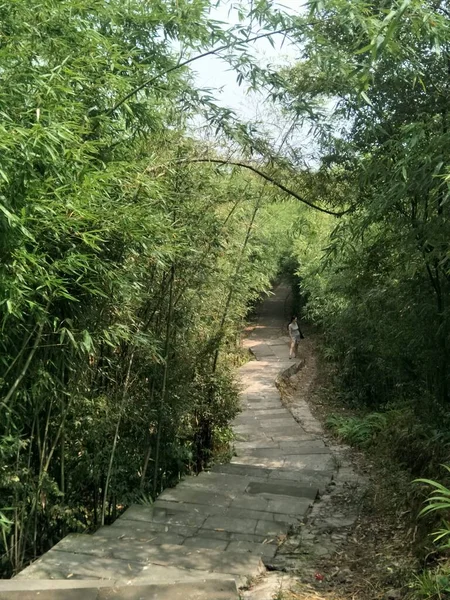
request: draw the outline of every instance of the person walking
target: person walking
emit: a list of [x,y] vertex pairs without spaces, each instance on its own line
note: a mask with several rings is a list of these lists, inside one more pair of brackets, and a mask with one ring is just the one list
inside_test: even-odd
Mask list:
[[288,326],[289,334],[291,340],[290,349],[290,359],[297,358],[298,346],[301,338],[302,340],[304,336],[299,328],[296,316],[293,316]]

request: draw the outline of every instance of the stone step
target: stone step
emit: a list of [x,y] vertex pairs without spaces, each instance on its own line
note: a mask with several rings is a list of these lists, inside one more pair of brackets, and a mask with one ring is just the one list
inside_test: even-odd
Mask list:
[[253,466],[271,469],[279,472],[281,470],[294,471],[298,471],[298,480],[301,480],[303,470],[324,471],[328,471],[332,469],[333,463],[333,459],[331,454],[328,450],[309,454],[281,456],[277,458],[270,458],[254,456],[237,456],[232,459],[231,464]]
[[260,496],[253,496],[249,494],[243,494],[236,497],[229,508],[219,506],[180,502],[159,500],[155,503],[153,514],[158,515],[160,511],[165,511],[165,514],[170,515],[175,513],[175,511],[196,512],[206,515],[222,515],[226,517],[234,517],[242,519],[251,519],[273,521],[289,521],[303,516],[311,503],[311,498],[283,496],[279,494],[266,493]]
[[264,480],[272,483],[291,482],[307,487],[311,486],[312,488],[321,492],[333,478],[334,471],[331,460],[326,462],[323,469],[302,468],[301,470],[293,470],[285,468],[273,468],[244,464],[231,463],[212,466],[212,472],[241,476],[251,479],[255,478]]
[[[287,511],[280,511],[286,514],[298,514],[302,512],[302,499],[315,499],[317,494],[317,487],[312,485],[303,485],[290,482],[285,484],[281,482],[275,484],[263,479],[240,478],[242,481],[236,481],[236,477],[226,475],[222,480],[233,478],[234,487],[230,486],[217,500],[218,495],[210,489],[219,484],[221,477],[213,477],[202,480],[195,485],[178,487],[164,492],[153,505],[154,512],[161,508],[183,510],[183,506],[192,511],[214,514],[232,513],[234,509],[247,509],[260,511],[277,512],[277,510],[271,508],[270,503],[280,496],[291,496],[291,509]],[[261,514],[258,518],[264,518]]]
[[[207,528],[208,520],[214,518],[218,523],[222,518],[224,522],[231,519],[246,520],[250,522],[259,521],[296,523],[303,518],[311,503],[309,498],[294,498],[267,494],[268,498],[253,499],[249,497],[241,497],[235,501],[237,506],[225,507],[209,506],[200,504],[164,501],[157,501],[151,509],[137,505],[131,506],[120,518],[124,520],[171,523],[176,523]],[[253,504],[254,508],[247,508]],[[249,532],[248,527],[244,531]]]
[[[230,542],[242,541],[255,544],[255,548],[262,545],[262,549],[261,554],[274,554],[277,547],[277,538],[268,536],[249,533],[233,532],[228,532],[221,528],[215,529],[204,529],[183,527],[184,537],[183,546],[193,546],[207,548],[214,546],[213,542],[224,542],[230,549]],[[94,535],[95,538],[100,536],[114,540],[136,539],[140,541],[151,540],[151,544],[155,544],[155,540],[160,540],[159,536],[166,535],[159,530],[160,523],[131,522],[126,520],[117,520],[113,525],[100,528]],[[163,526],[169,529],[169,534],[175,526]],[[266,546],[271,546],[270,551],[266,549]],[[166,542],[160,541],[158,546]]]
[[261,469],[257,472],[261,477],[251,476],[253,477],[237,474],[223,473],[219,471],[204,472],[200,476],[187,478],[178,485],[178,488],[183,489],[212,491],[220,489],[224,492],[229,492],[236,498],[238,494],[242,494],[249,495],[254,498],[268,494],[277,494],[285,496],[302,497],[310,498],[313,501],[316,497],[319,484],[308,478],[305,483],[293,481],[288,479],[286,481],[280,480],[276,482],[269,481],[269,470]]
[[66,580],[37,580],[16,579],[7,581],[0,581],[0,600],[158,600],[239,600],[235,579],[214,579],[203,581],[176,583],[141,585],[111,585],[111,582]]
[[154,547],[151,542],[134,539],[115,540],[112,544],[110,538],[80,534],[70,534],[29,567],[20,573],[17,578],[45,579],[49,578],[66,579],[71,577],[122,580],[144,580],[153,583],[174,581],[174,577],[180,581],[191,579],[196,576],[210,578],[214,574],[223,574],[229,576],[253,577],[262,573],[265,569],[258,555],[233,551],[224,552],[207,548],[192,548],[179,545],[163,544]]
[[270,448],[266,447],[252,448],[249,442],[248,447],[238,449],[236,452],[237,457],[260,457],[280,459],[295,456],[300,456],[318,454],[330,454],[329,448],[319,441],[311,441],[307,442],[300,442],[295,446],[290,446],[283,448]]
[[[92,536],[84,534],[71,534],[67,536],[56,545],[52,550],[86,554],[90,554],[107,558],[128,558],[133,561],[142,562],[152,561],[152,557],[159,556],[164,556],[164,549],[175,546],[184,547],[186,554],[193,552],[212,550],[228,552],[241,551],[242,547],[247,552],[260,555],[274,556],[277,548],[276,540],[269,540],[265,537],[250,534],[244,535],[214,536],[214,532],[203,531],[201,535],[195,535],[181,538],[175,545],[160,540],[160,544],[155,544],[155,535],[142,536],[129,529],[127,533],[121,535],[120,530],[116,528],[102,528],[103,532]],[[162,547],[158,551],[158,546]]]
[[[265,558],[272,558],[275,554],[278,546],[277,539],[264,536],[248,534],[234,534],[230,532],[209,530],[201,530],[190,537],[186,537],[179,545],[190,549],[195,548],[200,549],[221,550],[225,552],[249,552]],[[120,535],[120,527],[109,528],[105,527],[98,531],[103,533],[102,537],[105,544],[104,548],[109,547],[114,550],[119,541],[130,540],[137,540],[133,535],[133,531],[127,527],[127,533]],[[141,543],[143,538],[138,538]],[[97,533],[95,537],[101,537]]]
[[167,525],[175,524],[192,527],[197,527],[201,531],[213,530],[244,534],[254,534],[264,536],[276,536],[286,533],[290,525],[300,523],[300,517],[292,517],[286,522],[283,515],[273,515],[273,520],[261,519],[259,514],[250,515],[242,513],[240,517],[236,512],[210,515],[179,510],[166,511],[162,510],[154,513],[152,508],[138,505],[133,505],[118,520],[134,522],[163,523]]

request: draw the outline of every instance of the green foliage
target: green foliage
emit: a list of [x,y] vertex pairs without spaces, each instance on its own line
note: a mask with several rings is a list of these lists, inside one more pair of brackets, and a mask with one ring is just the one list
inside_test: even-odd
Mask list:
[[[219,44],[231,48],[226,60],[240,62],[247,75],[252,75],[252,63],[242,46],[251,33],[245,26],[228,30],[208,18],[209,0],[113,0],[109,2],[16,0],[0,5],[0,67],[3,85],[0,94],[0,404],[0,546],[2,575],[11,575],[70,531],[87,530],[114,519],[122,508],[138,497],[147,502],[186,471],[201,469],[228,440],[227,426],[238,410],[238,391],[232,373],[241,328],[249,306],[268,289],[288,248],[298,205],[282,201],[251,174],[175,162],[203,151],[203,145],[187,137],[188,120],[207,111],[209,120],[231,137],[239,132],[246,145],[252,128],[238,128],[232,114],[215,106],[211,97],[194,88],[188,69],[180,67],[179,49],[186,58]],[[281,15],[273,15],[267,27],[283,26]],[[261,7],[257,19],[271,13]]]
[[445,600],[450,592],[450,570],[448,566],[444,565],[432,570],[428,570],[416,576],[410,586],[413,591],[409,597],[413,600]]
[[[450,208],[449,199],[450,127],[449,114],[450,16],[447,3],[413,0],[386,3],[336,0],[310,0],[306,27],[299,27],[297,34],[303,45],[296,66],[282,71],[275,94],[295,123],[292,138],[296,140],[307,122],[315,134],[318,157],[313,174],[302,176],[310,190],[327,181],[322,202],[338,206],[344,197],[349,211],[336,222],[319,214],[303,215],[303,227],[293,245],[306,315],[321,327],[324,337],[326,358],[333,364],[334,381],[342,399],[363,418],[331,418],[331,426],[348,441],[383,452],[416,476],[429,477],[436,490],[425,510],[430,513],[448,510],[447,488],[433,484],[439,463],[449,463],[450,340]],[[448,597],[448,568],[423,574],[417,582],[416,598]],[[447,539],[447,524],[436,535],[438,539]]]
[[383,7],[375,3],[353,2],[351,6],[339,0],[310,3],[312,22],[310,32],[306,34],[304,55],[294,69],[287,71],[284,90],[287,107],[306,119],[305,103],[322,107],[312,111],[321,153],[321,167],[315,175],[316,182],[330,180],[327,190],[330,203],[345,196],[353,209],[336,224],[319,215],[308,217],[312,246],[300,236],[296,246],[302,287],[308,299],[307,314],[323,326],[331,358],[337,362],[342,385],[352,392],[355,403],[383,406],[394,397],[425,395],[435,397],[445,406],[449,397],[449,373],[448,341],[450,332],[449,281],[449,231],[447,164],[450,150],[447,117],[448,89],[447,79],[449,19],[445,9],[430,2],[410,2]]
[[[450,508],[450,489],[438,482],[428,479],[421,478],[415,480],[415,483],[419,483],[424,484],[433,489],[429,496],[425,502],[426,506],[421,510],[419,516],[422,516],[437,512],[440,514],[447,515]],[[438,542],[444,548],[450,547],[450,542],[448,539],[450,535],[450,525],[448,521],[443,518],[442,528],[432,533],[433,540],[436,544]],[[442,466],[450,473],[450,467],[446,465]]]
[[361,418],[355,417],[344,417],[336,415],[330,415],[327,419],[327,426],[335,432],[341,438],[352,445],[364,447],[370,445],[378,434],[386,428],[387,424],[387,418],[385,414],[379,413],[371,413],[366,416]]

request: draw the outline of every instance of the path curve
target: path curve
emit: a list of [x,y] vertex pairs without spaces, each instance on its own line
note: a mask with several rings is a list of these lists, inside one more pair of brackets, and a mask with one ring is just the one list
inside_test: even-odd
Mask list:
[[276,555],[279,537],[286,534],[290,526],[297,525],[304,520],[320,490],[326,486],[333,474],[333,456],[314,428],[311,414],[304,414],[304,426],[300,426],[281,402],[276,382],[281,373],[294,372],[302,362],[289,360],[289,340],[286,334],[286,302],[290,292],[287,286],[279,285],[271,296],[262,303],[258,324],[245,342],[256,358],[239,368],[242,410],[232,426],[236,435],[235,455],[229,464],[215,466],[211,471],[187,477],[174,488],[166,489],[151,506],[133,505],[110,526],[101,527],[94,535],[70,534],[10,582],[0,582],[0,600],[108,600],[138,600],[230,600],[238,598],[236,587],[244,585],[249,578],[262,574]]

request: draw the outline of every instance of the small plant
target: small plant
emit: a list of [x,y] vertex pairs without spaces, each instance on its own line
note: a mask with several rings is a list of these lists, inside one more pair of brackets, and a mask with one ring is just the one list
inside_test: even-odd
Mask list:
[[135,502],[136,503],[142,505],[149,506],[149,507],[153,505],[153,499],[151,495],[143,492],[140,492],[140,493],[136,495]]
[[[426,506],[420,511],[419,516],[427,515],[434,512],[449,511],[450,509],[450,489],[439,483],[433,480],[427,479],[417,479],[413,482],[425,484],[433,488],[433,490],[425,501]],[[442,528],[432,533],[433,541],[436,543],[440,542],[442,548],[450,548],[450,540],[448,539],[450,535],[450,524],[447,520],[443,519],[442,524]],[[442,465],[449,473],[450,471],[450,467],[446,465]]]
[[447,566],[443,567],[439,567],[435,570],[428,570],[419,575],[415,575],[415,580],[411,583],[410,587],[413,591],[412,600],[443,600],[449,597],[450,589],[450,573]]
[[357,417],[344,417],[335,415],[331,415],[327,420],[327,426],[335,432],[341,438],[352,445],[359,446],[366,446],[370,444],[379,432],[381,432],[387,425],[387,415],[375,412],[361,418]]

